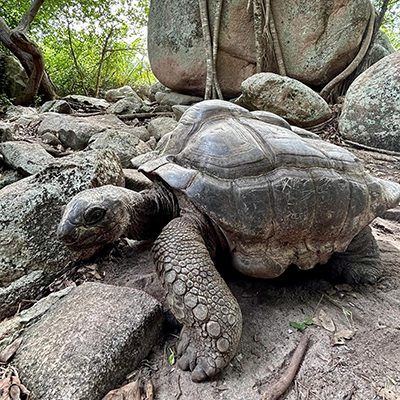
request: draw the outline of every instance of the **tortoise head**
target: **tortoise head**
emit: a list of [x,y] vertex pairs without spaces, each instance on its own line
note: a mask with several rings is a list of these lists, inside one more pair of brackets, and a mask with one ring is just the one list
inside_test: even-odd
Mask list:
[[86,249],[99,248],[104,244],[113,242],[127,231],[130,221],[129,209],[124,194],[124,188],[109,185],[107,186],[85,190],[74,197],[67,205],[63,213],[62,218],[57,228],[57,237],[69,248],[76,251]]

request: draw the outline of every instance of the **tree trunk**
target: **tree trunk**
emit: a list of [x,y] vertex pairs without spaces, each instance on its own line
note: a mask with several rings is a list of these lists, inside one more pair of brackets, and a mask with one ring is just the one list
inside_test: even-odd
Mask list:
[[0,16],[0,42],[18,58],[28,75],[29,79],[27,90],[25,94],[17,100],[18,104],[28,105],[33,101],[40,87],[40,91],[44,96],[44,100],[50,100],[56,98],[54,87],[44,70],[44,62],[42,54],[39,47],[33,42],[28,39],[25,34],[41,6],[45,0],[33,0],[30,7],[22,18],[16,29],[12,31]]

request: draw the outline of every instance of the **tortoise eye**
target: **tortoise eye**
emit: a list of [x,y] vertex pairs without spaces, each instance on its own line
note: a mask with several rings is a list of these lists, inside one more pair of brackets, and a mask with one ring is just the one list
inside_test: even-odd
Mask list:
[[88,211],[85,216],[85,220],[88,225],[93,225],[100,221],[104,216],[106,212],[104,209],[100,208],[93,208]]

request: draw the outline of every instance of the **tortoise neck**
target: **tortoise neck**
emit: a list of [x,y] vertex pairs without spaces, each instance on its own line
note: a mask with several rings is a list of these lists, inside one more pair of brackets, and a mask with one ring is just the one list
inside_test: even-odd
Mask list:
[[178,216],[179,212],[178,202],[172,192],[168,190],[161,184],[156,184],[154,188],[140,193],[131,192],[131,198],[127,203],[131,220],[127,235],[129,237],[136,240],[143,240],[154,239],[158,236],[162,229],[169,221]]

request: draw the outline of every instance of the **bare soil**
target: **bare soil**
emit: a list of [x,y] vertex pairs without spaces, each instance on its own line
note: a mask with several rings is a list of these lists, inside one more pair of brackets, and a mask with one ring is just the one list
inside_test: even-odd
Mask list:
[[[177,366],[169,364],[168,357],[175,348],[180,329],[179,325],[167,310],[163,336],[158,346],[141,365],[136,374],[143,378],[151,377],[155,390],[155,398],[168,400],[261,399],[271,385],[282,375],[303,333],[310,337],[309,347],[298,373],[283,398],[289,400],[324,399],[347,400],[400,399],[400,217],[400,208],[387,216],[392,220],[377,218],[373,224],[373,232],[378,241],[385,270],[383,276],[377,284],[352,286],[334,285],[325,279],[323,266],[307,272],[291,268],[279,278],[271,280],[250,279],[226,267],[222,274],[239,302],[243,315],[243,333],[237,356],[217,377],[209,382],[199,384],[191,381],[189,373],[181,371]],[[93,276],[101,277],[104,283],[140,288],[164,302],[163,290],[153,270],[149,244],[123,241],[117,246],[104,252],[91,268]],[[371,152],[349,149],[363,160],[368,170],[375,176],[400,182],[400,157]],[[291,327],[290,322],[300,323],[319,314],[324,309],[328,319],[333,321],[336,333],[345,330],[355,333],[351,339],[341,339],[341,344],[334,344],[334,334],[323,327],[313,324],[302,330]]]

